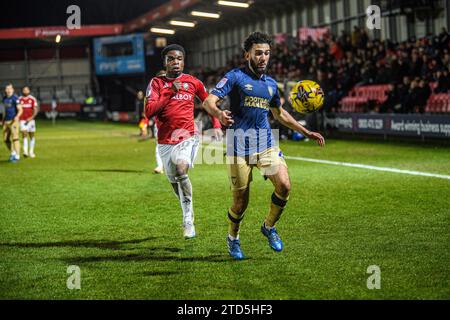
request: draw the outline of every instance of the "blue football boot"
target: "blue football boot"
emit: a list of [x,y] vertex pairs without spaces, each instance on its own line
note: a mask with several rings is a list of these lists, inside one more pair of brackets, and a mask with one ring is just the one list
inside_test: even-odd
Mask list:
[[283,247],[283,243],[280,238],[275,228],[268,229],[266,228],[264,222],[262,226],[261,225],[261,230],[262,234],[268,238],[269,245],[273,250],[278,252],[282,251]]
[[240,240],[236,239],[237,240],[231,240],[227,235],[227,241],[228,251],[231,257],[237,260],[242,260],[244,259],[244,255],[240,247]]

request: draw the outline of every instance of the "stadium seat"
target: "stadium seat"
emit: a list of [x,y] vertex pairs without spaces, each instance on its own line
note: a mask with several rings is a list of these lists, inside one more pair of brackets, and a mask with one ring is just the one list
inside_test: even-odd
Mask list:
[[355,87],[350,91],[348,96],[344,97],[340,102],[342,112],[363,112],[364,106],[370,101],[374,101],[378,104],[382,104],[387,100],[387,96],[386,92],[390,90],[390,84],[383,84],[381,85],[375,85],[361,86]]
[[426,105],[425,112],[430,113],[450,113],[450,94],[446,93],[440,93],[438,94],[432,94],[429,98]]

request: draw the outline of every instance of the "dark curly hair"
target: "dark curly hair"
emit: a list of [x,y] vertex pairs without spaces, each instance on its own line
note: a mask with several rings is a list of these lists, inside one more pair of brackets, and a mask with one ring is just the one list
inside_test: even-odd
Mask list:
[[161,55],[163,59],[164,59],[166,55],[169,51],[175,50],[180,51],[182,52],[184,57],[186,56],[185,51],[185,49],[180,45],[176,44],[172,44],[167,46],[162,50]]
[[255,31],[250,34],[245,40],[243,44],[243,49],[247,52],[252,48],[253,44],[262,44],[267,43],[271,48],[272,44],[272,38],[268,34],[263,32]]

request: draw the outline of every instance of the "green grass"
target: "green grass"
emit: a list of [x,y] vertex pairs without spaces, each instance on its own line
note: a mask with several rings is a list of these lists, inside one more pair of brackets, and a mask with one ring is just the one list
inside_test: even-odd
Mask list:
[[[231,202],[225,165],[197,165],[190,173],[194,189],[194,204],[198,237],[191,241],[182,240],[181,212],[165,176],[154,175],[154,139],[138,143],[136,126],[62,121],[55,126],[41,120],[38,124],[36,159],[23,159],[17,164],[8,164],[6,148],[0,149],[0,299],[39,299],[450,299],[450,180],[288,160],[292,186],[291,199],[277,227],[286,245],[282,253],[272,252],[258,229],[268,209],[272,187],[255,170],[250,202],[241,231],[242,248],[248,259],[240,262],[231,261],[226,251],[225,239],[227,227],[226,211]],[[450,148],[394,143],[329,140],[322,150],[313,143],[282,143],[285,155],[342,161],[450,175]],[[366,285],[368,265],[378,265],[381,269],[381,290],[368,290]],[[81,290],[69,290],[66,286],[68,265],[78,265],[81,270]]]

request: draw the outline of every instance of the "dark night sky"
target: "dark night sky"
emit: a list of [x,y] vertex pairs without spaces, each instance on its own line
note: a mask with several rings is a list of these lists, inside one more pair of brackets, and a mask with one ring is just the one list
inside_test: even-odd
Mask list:
[[64,26],[69,15],[66,12],[67,7],[73,4],[80,6],[81,12],[81,24],[101,24],[124,23],[164,3],[168,2],[168,0],[18,0],[8,2],[8,5],[2,4],[0,10],[2,12],[0,22],[0,28],[11,28],[41,26]]

